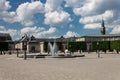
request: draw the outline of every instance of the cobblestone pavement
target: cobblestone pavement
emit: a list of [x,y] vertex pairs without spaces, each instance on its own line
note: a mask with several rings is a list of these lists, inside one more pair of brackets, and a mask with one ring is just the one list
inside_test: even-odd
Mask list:
[[26,60],[24,60],[21,58],[17,58],[16,55],[0,55],[0,80],[120,80],[120,54],[101,54],[101,58],[97,58],[97,54],[93,53],[89,54],[85,53],[86,57],[70,58],[64,58],[60,59],[56,58],[40,58],[38,59],[30,58]]

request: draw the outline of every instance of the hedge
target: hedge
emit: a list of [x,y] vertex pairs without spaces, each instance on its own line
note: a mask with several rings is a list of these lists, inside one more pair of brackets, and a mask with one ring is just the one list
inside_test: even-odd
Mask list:
[[[120,50],[120,40],[115,40],[117,41],[96,41],[92,42],[92,50],[94,51],[95,50],[99,50],[97,49],[105,51],[108,50],[115,50],[113,49],[118,50]],[[87,49],[86,46],[87,48],[86,42],[68,42],[66,43],[66,47],[69,51],[73,52],[79,50],[83,50],[83,51]],[[58,48],[58,50],[63,51],[64,50],[63,47],[62,42],[57,42]],[[47,52],[48,50],[48,42],[44,42],[44,51]],[[97,45],[97,42],[99,42],[99,45]],[[53,45],[53,42],[52,43]]]
[[115,40],[117,41],[112,41],[110,42],[111,46],[110,44],[111,50],[112,50],[116,49],[114,50],[120,50],[120,40]]
[[[95,41],[93,42],[92,43],[92,49],[95,50],[104,50],[102,51],[106,50],[110,50],[110,41]],[[98,43],[100,44],[97,44]]]
[[79,50],[86,50],[86,42],[68,42],[68,46],[67,44],[68,48],[68,50],[72,52]]

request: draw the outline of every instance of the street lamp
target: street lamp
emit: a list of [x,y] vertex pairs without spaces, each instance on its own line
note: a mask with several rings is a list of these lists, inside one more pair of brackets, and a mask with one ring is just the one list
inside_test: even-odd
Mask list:
[[18,44],[16,44],[17,48],[16,49],[17,53],[17,57],[19,57],[19,53],[18,49],[19,51]]
[[17,57],[19,57],[19,55],[18,48],[16,49],[17,53]]
[[97,42],[97,48],[98,58],[100,58],[99,47],[99,42]]
[[22,48],[24,51],[24,60],[28,59],[27,58],[26,52],[27,50],[27,43],[29,40],[28,36],[27,35],[26,33],[23,38],[22,36],[21,43],[22,41],[22,47],[24,48]]
[[23,42],[22,40],[23,44],[24,56],[24,60],[28,59],[27,58],[26,52],[27,48],[27,40],[23,40]]

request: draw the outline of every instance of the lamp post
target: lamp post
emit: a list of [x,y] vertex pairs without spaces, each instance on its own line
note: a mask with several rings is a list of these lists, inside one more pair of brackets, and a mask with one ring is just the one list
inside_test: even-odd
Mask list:
[[17,57],[19,57],[19,51],[18,53],[19,48],[18,50],[18,44],[16,49],[17,53]]
[[99,47],[99,42],[97,42],[97,48],[98,58],[100,58]]
[[16,49],[17,51],[17,57],[19,57],[19,55],[18,48]]
[[26,52],[27,48],[27,40],[25,40],[24,39],[23,44],[24,56],[24,60],[28,59],[27,58]]

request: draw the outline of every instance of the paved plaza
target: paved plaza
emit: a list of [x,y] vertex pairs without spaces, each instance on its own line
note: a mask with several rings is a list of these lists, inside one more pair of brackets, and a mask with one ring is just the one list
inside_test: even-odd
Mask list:
[[89,53],[91,54],[85,53],[85,57],[69,58],[37,58],[39,59],[31,58],[26,59],[28,60],[23,60],[23,58],[17,58],[16,55],[12,54],[13,55],[0,55],[0,80],[120,80],[120,54],[101,54],[101,58],[97,58],[97,54],[95,53]]

